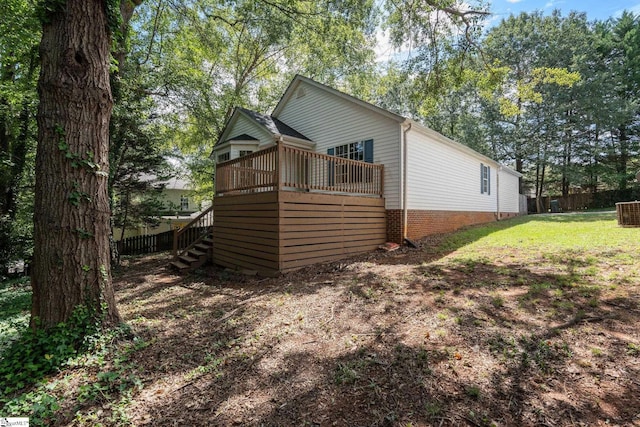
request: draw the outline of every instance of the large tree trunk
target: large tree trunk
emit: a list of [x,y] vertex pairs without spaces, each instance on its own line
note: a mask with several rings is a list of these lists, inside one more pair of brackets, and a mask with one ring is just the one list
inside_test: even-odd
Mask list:
[[38,113],[38,141],[34,219],[34,260],[32,272],[33,301],[31,327],[38,327],[37,318],[45,328],[68,319],[77,306],[84,305],[96,311],[105,324],[110,325],[120,320],[115,301],[110,272],[109,231],[110,210],[107,191],[108,167],[108,131],[113,102],[109,82],[110,46],[111,42],[105,10],[105,0],[67,0],[59,10],[50,14],[43,25],[43,33],[40,49],[42,63],[38,87],[40,102]]

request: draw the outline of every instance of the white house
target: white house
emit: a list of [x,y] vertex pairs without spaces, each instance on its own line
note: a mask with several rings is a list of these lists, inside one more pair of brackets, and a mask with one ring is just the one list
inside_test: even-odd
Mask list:
[[[160,212],[153,212],[159,215],[157,225],[143,225],[129,228],[125,228],[124,233],[121,227],[116,227],[113,231],[114,240],[118,241],[122,238],[159,234],[185,226],[200,213],[201,205],[195,201],[192,195],[193,191],[191,184],[187,180],[176,177],[172,177],[164,181],[160,181],[157,183],[163,186],[161,197],[164,205],[164,210]],[[157,177],[149,175],[144,175],[140,177],[140,181],[151,181],[155,182]],[[135,199],[133,203],[138,203]]]
[[[272,147],[279,143],[285,146],[384,166],[383,193],[386,227],[386,240],[402,243],[405,238],[420,238],[427,235],[451,231],[463,226],[488,222],[520,215],[519,179],[521,174],[412,120],[393,113],[302,76],[298,75],[293,79],[271,115],[265,115],[240,108],[236,109],[214,149],[212,156],[220,164]],[[308,160],[297,167],[295,174],[306,174],[305,183],[311,183],[310,172],[315,173]],[[336,170],[323,179],[332,185],[340,171]],[[244,191],[257,191],[255,186]],[[313,185],[307,191],[315,191]],[[364,181],[360,174],[359,183]],[[342,171],[352,171],[343,167]]]

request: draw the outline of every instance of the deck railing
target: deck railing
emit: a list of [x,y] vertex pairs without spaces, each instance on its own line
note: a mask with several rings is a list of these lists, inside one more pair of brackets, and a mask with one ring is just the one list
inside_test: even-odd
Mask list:
[[280,190],[298,190],[362,194],[378,196],[383,196],[383,165],[374,164],[321,154],[278,144],[279,145],[219,164],[216,169],[216,195],[247,193]]
[[173,254],[175,258],[185,253],[210,234],[212,230],[214,218],[213,209],[213,205],[200,214],[186,225],[180,229],[174,230],[173,247]]

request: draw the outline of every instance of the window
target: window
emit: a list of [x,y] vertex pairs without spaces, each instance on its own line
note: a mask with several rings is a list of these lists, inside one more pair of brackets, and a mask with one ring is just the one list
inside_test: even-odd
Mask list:
[[181,196],[181,202],[180,200],[181,207],[181,211],[188,211],[189,209],[189,200],[187,196]]
[[218,161],[218,163],[224,162],[230,160],[230,152],[226,152],[228,153],[219,154],[217,159]]
[[347,159],[362,161],[364,160],[364,141],[360,141],[335,147],[335,156]]
[[239,157],[243,157],[252,153],[254,152],[251,150],[239,150]]
[[[327,154],[346,159],[362,161],[369,163],[373,163],[373,140],[371,139],[337,146],[328,149]],[[370,182],[372,178],[370,169],[366,169],[357,165],[350,165],[330,164],[329,179],[330,185],[353,182]]]
[[485,194],[490,195],[490,167],[481,163],[481,194]]

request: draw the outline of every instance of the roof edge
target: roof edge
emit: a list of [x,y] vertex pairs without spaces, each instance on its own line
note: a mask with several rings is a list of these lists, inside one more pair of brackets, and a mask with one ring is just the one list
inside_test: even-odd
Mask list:
[[211,152],[209,158],[213,157],[216,147],[224,141],[228,133],[228,129],[230,129],[233,121],[237,120],[237,113],[239,113],[238,107],[234,107],[234,109],[230,117],[228,118],[223,127],[223,130],[214,144]]
[[461,143],[451,139],[440,133],[412,119],[408,119],[408,122],[411,123],[411,128],[421,132],[425,135],[433,138],[440,142],[448,145],[458,150],[474,156],[484,161],[493,163],[499,166],[506,171],[518,177],[522,177],[522,174],[481,153]]
[[348,94],[304,76],[296,74],[282,96],[271,114],[273,117],[277,117],[297,88],[300,83],[303,82],[330,93],[348,101],[352,102],[369,110],[378,113],[399,123],[403,123],[407,120],[406,118]]

